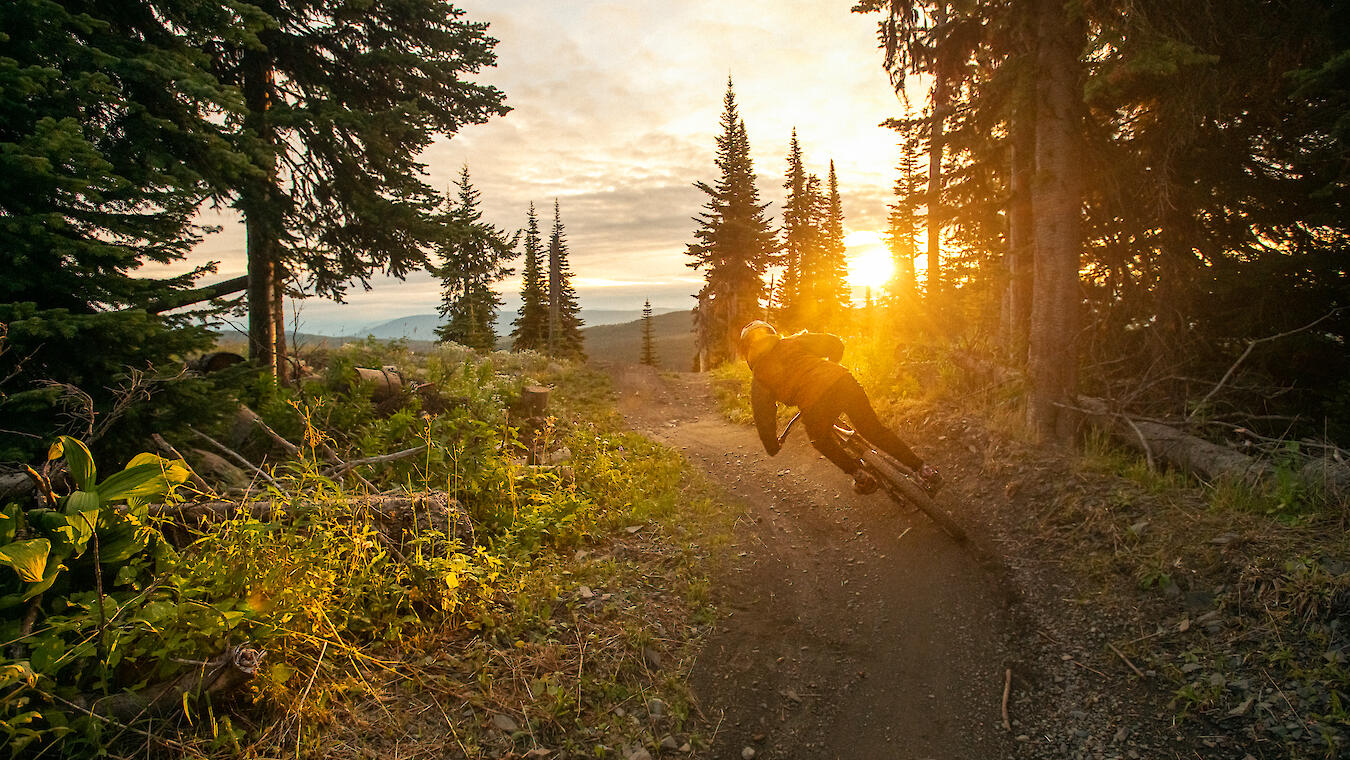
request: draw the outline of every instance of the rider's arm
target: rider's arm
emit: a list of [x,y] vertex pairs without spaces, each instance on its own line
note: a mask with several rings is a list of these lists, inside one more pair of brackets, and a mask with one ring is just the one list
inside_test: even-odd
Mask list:
[[792,337],[805,349],[815,355],[820,356],[832,362],[839,362],[842,358],[844,350],[844,343],[838,336],[826,333],[814,333],[808,332]]
[[777,404],[772,392],[757,379],[751,382],[750,398],[753,415],[757,431],[767,453],[771,456],[776,455],[781,448],[777,435]]

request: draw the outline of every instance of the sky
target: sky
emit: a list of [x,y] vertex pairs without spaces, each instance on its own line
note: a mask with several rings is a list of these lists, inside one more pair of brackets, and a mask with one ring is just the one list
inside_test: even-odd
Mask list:
[[[714,154],[727,79],[733,78],[738,105],[749,135],[761,196],[776,224],[791,130],[796,128],[808,171],[824,177],[833,158],[839,179],[850,256],[860,262],[856,284],[886,267],[881,241],[898,155],[894,134],[878,124],[904,111],[883,70],[875,34],[877,17],[849,13],[853,0],[624,0],[458,0],[468,19],[490,22],[488,33],[497,39],[498,64],[473,78],[502,89],[513,112],[434,143],[423,155],[432,185],[449,190],[461,167],[467,164],[487,220],[510,231],[524,226],[527,206],[533,201],[547,230],[555,198],[560,206],[582,309],[640,309],[647,298],[658,308],[691,308],[702,280],[685,253],[705,197],[692,183],[717,181]],[[402,316],[435,312],[440,285],[424,271],[403,281],[377,277],[368,292],[355,285],[343,305],[307,298],[297,306],[301,330],[344,334]],[[210,261],[220,261],[217,280],[244,274],[243,226],[229,210],[203,213],[203,221],[223,228],[206,239],[180,269]],[[509,310],[518,308],[518,276],[500,284]]]

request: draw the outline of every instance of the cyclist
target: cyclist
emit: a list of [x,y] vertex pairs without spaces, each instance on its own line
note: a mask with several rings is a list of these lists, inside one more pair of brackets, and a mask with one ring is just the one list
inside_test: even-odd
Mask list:
[[875,492],[879,485],[874,477],[839,445],[831,427],[839,416],[845,414],[856,431],[871,443],[916,472],[920,486],[931,495],[941,486],[942,479],[937,470],[927,465],[897,436],[880,422],[860,384],[839,362],[844,350],[842,339],[832,334],[804,332],[783,337],[767,322],[755,320],[742,329],[738,348],[752,370],[751,404],[758,434],[768,454],[776,455],[782,446],[777,435],[776,404],[780,403],[801,408],[801,418],[813,446],[830,461],[853,477],[855,492],[865,494]]

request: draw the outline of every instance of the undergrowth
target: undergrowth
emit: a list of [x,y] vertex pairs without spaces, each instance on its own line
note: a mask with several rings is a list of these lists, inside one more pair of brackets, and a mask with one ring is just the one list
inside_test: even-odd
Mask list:
[[[364,341],[328,356],[326,374],[291,393],[259,381],[242,395],[280,435],[303,443],[300,458],[270,471],[276,485],[255,488],[232,515],[185,531],[174,520],[184,488],[155,506],[132,503],[141,542],[123,557],[71,556],[65,580],[25,599],[31,613],[0,620],[0,740],[15,756],[362,757],[420,754],[477,758],[554,748],[596,757],[667,741],[700,743],[684,726],[691,707],[682,681],[692,642],[707,621],[706,548],[726,535],[711,501],[677,454],[617,428],[605,378],[583,367],[529,354],[479,356],[452,346],[425,355]],[[561,466],[529,467],[519,455],[511,406],[523,385],[552,384],[548,444],[567,458]],[[261,663],[244,691],[147,701],[164,684],[182,684],[242,650]],[[369,506],[369,485],[415,496],[443,491],[451,511],[414,516],[417,530],[394,536]],[[348,367],[390,364],[432,383],[436,394],[406,393],[393,404],[371,404],[369,388],[350,385]],[[366,483],[328,473],[325,449],[356,458],[424,444],[417,456],[359,470]],[[97,526],[108,547],[113,516],[128,509],[109,503]],[[0,551],[36,539],[36,528],[21,527]],[[11,561],[5,583],[28,583]],[[267,444],[255,435],[248,444],[256,456]]]

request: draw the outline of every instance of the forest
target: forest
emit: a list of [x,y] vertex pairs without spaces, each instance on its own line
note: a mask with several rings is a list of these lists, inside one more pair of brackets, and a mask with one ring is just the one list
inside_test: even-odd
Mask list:
[[[585,328],[563,213],[586,210],[582,197],[553,196],[552,225],[530,201],[518,230],[491,222],[467,163],[443,191],[433,186],[427,151],[471,128],[511,119],[509,93],[483,81],[499,62],[493,27],[445,0],[201,3],[173,0],[6,0],[0,9],[0,741],[12,757],[420,757],[824,757],[847,751],[806,718],[779,718],[785,729],[753,728],[755,698],[717,687],[714,651],[784,650],[736,680],[773,683],[782,714],[842,701],[884,647],[863,637],[842,645],[810,686],[774,681],[825,634],[747,628],[737,580],[747,556],[832,579],[793,542],[759,537],[788,501],[834,557],[865,531],[818,522],[837,483],[804,453],[742,461],[750,371],[737,355],[740,332],[752,320],[844,337],[846,365],[883,415],[951,473],[945,503],[976,539],[956,548],[912,514],[862,561],[885,576],[885,558],[916,544],[976,580],[931,598],[1001,596],[988,655],[1002,689],[1002,715],[933,756],[1156,757],[1340,757],[1350,744],[1345,665],[1350,652],[1350,275],[1350,6],[1313,0],[862,0],[837,12],[877,23],[873,61],[896,95],[887,156],[886,277],[860,293],[850,275],[848,177],[823,146],[788,134],[781,172],[754,161],[743,77],[727,76],[707,175],[685,177],[698,194],[679,263],[692,272],[691,357],[657,352],[651,298],[625,333],[642,351],[620,356]],[[435,345],[369,339],[303,347],[285,312],[299,298],[342,300],[382,279],[435,278],[440,295]],[[216,233],[201,214],[224,209],[242,219],[247,275],[220,281],[215,262],[159,277]],[[825,622],[854,613],[816,600],[794,616]],[[1071,657],[1063,641],[1089,628],[1103,645]],[[222,322],[243,321],[240,356],[222,344]],[[495,328],[508,291],[520,301],[508,335]],[[739,496],[745,478],[793,489]]]

